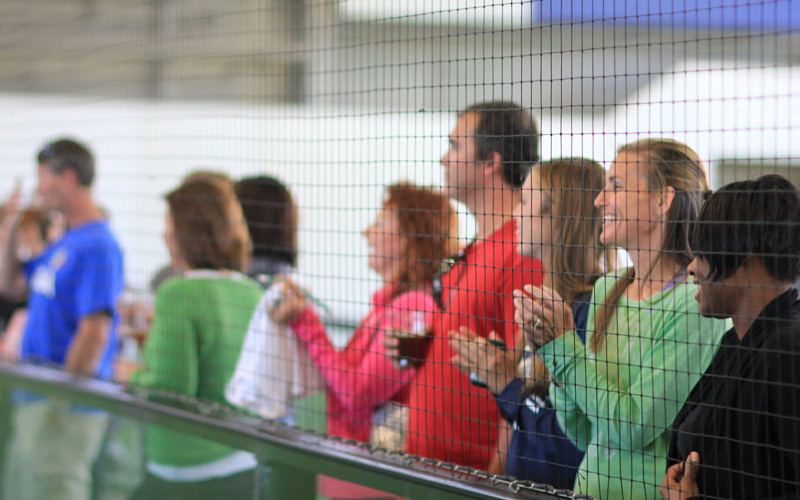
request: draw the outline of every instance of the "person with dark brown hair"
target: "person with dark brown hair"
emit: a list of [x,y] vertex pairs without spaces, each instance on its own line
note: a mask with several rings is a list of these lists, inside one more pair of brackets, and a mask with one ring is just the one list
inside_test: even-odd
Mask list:
[[566,435],[587,448],[573,488],[578,492],[602,499],[652,499],[662,479],[669,436],[669,426],[691,390],[710,361],[725,327],[725,322],[701,317],[693,297],[696,289],[687,279],[686,267],[692,259],[688,241],[690,224],[696,219],[704,191],[708,189],[705,170],[697,154],[687,146],[670,139],[648,138],[620,147],[607,175],[605,187],[594,201],[603,218],[600,243],[627,250],[634,267],[605,274],[594,285],[586,331],[586,345],[578,338],[570,305],[552,287],[529,288],[515,298],[518,320],[528,329],[540,355],[552,376],[550,395]]
[[515,328],[512,292],[526,284],[540,284],[543,276],[540,260],[520,256],[515,250],[515,222],[512,215],[521,198],[521,187],[539,156],[539,135],[536,122],[530,111],[513,102],[496,101],[476,104],[461,111],[449,136],[449,146],[441,159],[445,193],[450,199],[463,203],[475,219],[477,230],[474,239],[456,254],[442,262],[433,282],[433,293],[442,311],[434,317],[431,347],[411,386],[409,400],[408,453],[498,473],[502,472],[501,456],[497,452],[502,425],[494,398],[484,389],[471,384],[469,378],[450,362],[454,353],[450,344],[450,332],[465,326],[481,337],[488,337],[492,331],[511,348],[514,344]]
[[[193,172],[184,178],[184,182],[201,179],[217,182],[226,189],[234,189],[241,205],[252,243],[252,251],[246,274],[257,281],[265,288],[271,284],[274,276],[281,274],[289,274],[297,263],[297,208],[290,192],[286,186],[276,179],[265,176],[242,179],[235,183],[224,173],[204,170]],[[155,291],[162,282],[179,273],[171,266],[164,266],[151,281],[151,289]]]
[[236,194],[239,198],[253,245],[253,254],[246,274],[263,285],[268,285],[272,276],[280,274],[289,274],[297,264],[297,208],[288,189],[278,180],[271,177],[249,177],[236,182]]
[[242,271],[246,269],[249,263],[252,245],[239,201],[221,183],[202,179],[196,179],[187,182],[166,196],[169,211],[166,220],[165,240],[173,260],[184,271],[194,269],[221,269]]
[[[327,384],[327,424],[329,434],[403,450],[404,415],[408,398],[408,385],[417,370],[414,360],[404,367],[386,357],[383,344],[386,332],[402,328],[418,328],[422,338],[428,330],[437,307],[431,295],[430,284],[441,260],[449,254],[456,237],[457,222],[456,215],[447,198],[429,189],[402,183],[386,187],[387,196],[374,221],[363,233],[370,247],[369,267],[383,278],[383,287],[373,295],[371,310],[358,327],[345,348],[341,351],[333,347],[322,325],[301,290],[289,280],[282,281],[283,293],[281,300],[270,312],[274,320],[288,323],[305,347]],[[320,490],[327,497],[342,498],[364,497],[359,495],[365,488],[324,478]],[[417,356],[424,357],[424,346]]]
[[[181,273],[162,285],[156,295],[153,325],[145,343],[144,368],[131,376],[130,384],[226,405],[225,388],[234,371],[251,317],[263,293],[259,285],[244,274],[250,258],[251,242],[241,208],[231,185],[206,178],[196,178],[188,180],[166,196],[168,208],[164,238],[169,249],[173,267]],[[146,448],[148,459],[146,480],[133,497],[139,499],[162,498],[227,499],[251,498],[256,482],[261,482],[259,469],[254,455],[208,440],[154,426],[147,430]]]
[[[192,171],[183,178],[181,182],[183,184],[196,180],[204,180],[210,182],[217,183],[222,189],[233,191],[234,187],[233,182],[228,175],[223,172],[212,170],[201,169]],[[156,293],[162,284],[172,277],[180,275],[182,273],[170,264],[167,264],[159,269],[151,278],[149,284],[150,292]],[[148,316],[152,316],[152,310],[146,309],[141,312]]]
[[280,274],[289,274],[297,264],[298,249],[297,242],[297,209],[290,192],[279,180],[265,176],[240,179],[235,185],[236,194],[241,204],[253,245],[252,257],[246,274],[266,287],[271,282],[271,277]]

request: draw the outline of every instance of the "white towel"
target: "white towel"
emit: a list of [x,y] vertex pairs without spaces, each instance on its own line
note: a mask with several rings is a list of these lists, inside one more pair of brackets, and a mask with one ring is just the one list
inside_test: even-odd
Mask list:
[[273,299],[272,295],[280,292],[272,286],[264,295],[258,305],[250,322],[241,353],[233,376],[226,388],[225,394],[229,403],[253,412],[266,419],[279,419],[287,415],[291,401],[323,389],[322,380],[305,349],[296,338],[293,331],[286,325],[273,321],[268,315],[266,305]]

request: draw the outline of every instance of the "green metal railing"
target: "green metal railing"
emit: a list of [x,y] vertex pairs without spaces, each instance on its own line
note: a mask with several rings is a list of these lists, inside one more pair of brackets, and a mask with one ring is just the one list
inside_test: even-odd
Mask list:
[[259,420],[231,410],[190,400],[168,400],[159,396],[131,393],[110,382],[74,376],[52,368],[32,365],[0,363],[0,385],[28,390],[39,394],[105,410],[112,414],[130,419],[143,424],[153,424],[220,442],[232,447],[253,452],[262,463],[279,466],[284,470],[295,470],[304,472],[299,477],[309,477],[309,473],[327,475],[408,498],[441,500],[450,499],[571,498],[572,496],[537,491],[529,486],[451,465],[420,461],[406,455],[384,452],[354,445],[321,433],[270,421]]

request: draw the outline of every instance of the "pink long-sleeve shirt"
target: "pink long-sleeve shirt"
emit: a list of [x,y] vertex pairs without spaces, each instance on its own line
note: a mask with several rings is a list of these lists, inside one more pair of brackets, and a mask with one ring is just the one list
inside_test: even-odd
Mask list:
[[430,295],[418,290],[406,292],[392,300],[392,286],[386,286],[374,294],[370,312],[357,328],[344,350],[338,350],[332,345],[320,320],[310,308],[288,324],[306,348],[313,362],[327,383],[327,422],[329,434],[365,442],[369,440],[372,415],[377,407],[390,400],[408,403],[408,385],[416,373],[416,368],[395,369],[390,359],[386,358],[383,343],[384,329],[391,325],[394,315],[418,311],[425,312],[425,323],[430,325],[437,306]]

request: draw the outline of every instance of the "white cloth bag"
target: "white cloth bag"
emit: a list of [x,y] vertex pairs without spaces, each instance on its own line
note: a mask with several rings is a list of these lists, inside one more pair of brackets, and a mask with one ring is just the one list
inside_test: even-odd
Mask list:
[[305,349],[296,338],[293,331],[286,325],[273,321],[267,312],[267,305],[276,299],[275,295],[281,292],[274,286],[269,288],[260,301],[251,319],[234,374],[226,387],[225,395],[229,403],[250,411],[266,419],[279,419],[286,416],[293,399],[302,397],[322,389],[322,380]]

